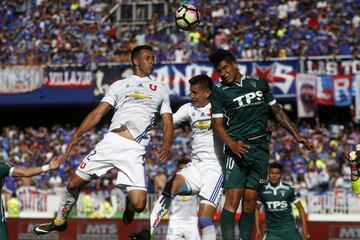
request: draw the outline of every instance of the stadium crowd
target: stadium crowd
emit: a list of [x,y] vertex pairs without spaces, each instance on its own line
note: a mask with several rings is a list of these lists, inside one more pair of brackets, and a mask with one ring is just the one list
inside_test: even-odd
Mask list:
[[135,45],[149,44],[157,48],[157,62],[168,61],[182,62],[186,61],[207,60],[207,53],[214,48],[231,49],[240,59],[264,59],[272,57],[284,58],[295,56],[348,55],[360,56],[360,0],[335,1],[331,0],[312,1],[308,0],[258,0],[254,1],[204,0],[188,1],[201,7],[201,25],[188,33],[176,30],[172,12],[167,17],[155,13],[148,25],[117,28],[117,24],[111,17],[104,21],[99,21],[117,1],[113,0],[86,0],[72,1],[68,0],[50,1],[34,0],[30,1],[22,0],[13,1],[5,0],[0,3],[0,64],[54,64],[77,63],[87,64],[113,62],[127,62],[130,51]]
[[[293,184],[303,197],[309,191],[322,192],[336,188],[350,189],[350,170],[346,163],[345,157],[355,144],[360,142],[360,129],[346,128],[340,125],[335,125],[331,127],[319,126],[314,128],[309,125],[300,125],[299,128],[302,135],[312,139],[317,149],[317,156],[311,156],[307,151],[303,151],[283,129],[271,123],[269,127],[272,131],[272,139],[270,145],[271,156],[270,161],[280,161],[285,169],[284,174],[285,180]],[[55,125],[49,128],[42,127],[36,128],[30,127],[22,129],[15,126],[7,126],[2,128],[0,139],[0,160],[18,166],[29,167],[42,165],[50,160],[53,156],[65,153],[66,148],[75,129],[69,126]],[[160,144],[162,131],[154,129],[150,132],[152,140],[146,155],[146,165],[148,181],[148,189],[150,193],[160,193],[168,178],[174,174],[177,160],[188,158],[188,153],[191,149],[190,129],[187,125],[175,130],[173,145],[170,151],[168,162],[158,162],[152,150]],[[73,150],[73,154],[60,168],[58,172],[50,172],[33,178],[29,180],[23,179],[6,178],[5,189],[12,192],[21,186],[35,186],[40,189],[53,189],[64,185],[81,161],[107,131],[107,125],[100,129],[94,129],[83,136],[77,146]],[[90,184],[87,188],[91,190],[111,188],[115,186],[116,171],[115,169],[107,173],[105,177]]]

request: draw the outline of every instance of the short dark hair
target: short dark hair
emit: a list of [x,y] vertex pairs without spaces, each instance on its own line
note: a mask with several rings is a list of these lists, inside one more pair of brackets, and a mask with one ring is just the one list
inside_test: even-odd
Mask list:
[[153,48],[151,46],[147,45],[141,45],[134,47],[131,52],[131,61],[133,65],[134,63],[134,58],[137,58],[139,55],[141,51],[142,50],[146,50],[153,51]]
[[228,63],[231,63],[236,61],[236,59],[232,52],[231,52],[227,50],[221,49],[217,49],[208,56],[209,59],[212,64],[216,67],[217,67],[220,62],[224,60]]
[[280,171],[283,171],[283,168],[281,164],[277,162],[273,162],[269,164],[269,169],[276,168],[276,169],[280,169]]
[[212,90],[213,86],[213,82],[211,78],[205,74],[201,74],[193,77],[189,80],[190,85],[192,85],[199,84],[202,88],[206,88],[207,89]]

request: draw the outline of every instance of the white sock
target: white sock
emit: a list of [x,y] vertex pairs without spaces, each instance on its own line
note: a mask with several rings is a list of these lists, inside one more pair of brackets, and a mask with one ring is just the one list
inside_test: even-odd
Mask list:
[[76,189],[74,190],[69,191],[67,187],[65,187],[65,191],[62,194],[61,200],[59,206],[57,215],[57,219],[62,220],[66,220],[70,211],[75,203],[77,202],[79,195],[80,191]]
[[168,212],[171,205],[172,199],[169,195],[162,193],[158,199],[157,200],[154,206],[150,216],[150,233],[153,234],[155,230],[155,229],[161,220],[164,215]]
[[210,225],[202,229],[201,239],[204,240],[216,240],[216,231],[214,225]]

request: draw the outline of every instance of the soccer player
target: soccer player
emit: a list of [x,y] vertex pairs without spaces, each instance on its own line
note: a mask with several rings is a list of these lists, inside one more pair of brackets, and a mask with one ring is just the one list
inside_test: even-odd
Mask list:
[[[169,220],[167,232],[166,240],[172,240],[176,239],[178,240],[182,239],[187,240],[201,240],[200,235],[198,227],[198,204],[199,200],[197,195],[193,195],[181,196],[174,196],[169,213]],[[177,166],[177,171],[181,170],[187,165],[189,161],[183,160],[179,160]]]
[[[222,192],[223,175],[219,159],[221,157],[222,143],[213,133],[211,125],[211,107],[209,98],[213,88],[212,79],[206,75],[197,75],[190,79],[190,89],[192,102],[185,104],[174,114],[173,118],[174,124],[178,124],[182,122],[188,121],[192,128],[192,150],[191,154],[192,162],[168,181],[161,195],[156,202],[153,208],[150,218],[150,234],[154,233],[156,227],[162,218],[169,210],[172,201],[176,195],[181,195],[198,194],[200,197],[199,211],[198,215],[199,217],[198,224],[201,230],[201,236],[203,240],[216,240],[216,234],[214,224],[214,217]],[[138,238],[133,237],[132,239],[145,239],[138,236]],[[149,237],[144,238],[149,240]]]
[[269,156],[268,144],[269,136],[267,132],[267,125],[268,115],[273,112],[276,120],[283,127],[294,137],[297,142],[303,144],[312,151],[314,151],[314,145],[307,140],[301,137],[283,110],[280,104],[278,104],[272,94],[268,83],[264,80],[257,77],[251,77],[242,75],[238,69],[238,65],[234,56],[230,51],[219,49],[208,56],[210,60],[216,69],[222,81],[213,90],[211,98],[213,126],[214,130],[226,144],[225,151],[227,157],[224,165],[225,175],[224,185],[225,191],[225,202],[221,217],[221,227],[223,239],[234,239],[234,215],[239,206],[240,201],[242,198],[242,213],[239,225],[240,229],[240,236],[242,240],[246,240],[251,238],[252,228],[254,224],[254,212],[256,204],[257,193],[266,181]]
[[351,171],[351,178],[352,190],[354,194],[360,194],[360,144],[357,144],[354,150],[355,151],[350,152],[349,156],[349,160]]
[[[310,239],[310,237],[307,226],[307,222],[304,210],[299,198],[297,196],[293,187],[281,180],[282,172],[282,166],[278,162],[274,162],[269,165],[268,184],[259,192],[257,206],[255,212],[256,240],[261,240],[260,221],[260,208],[262,204],[264,205],[266,221],[266,231],[263,240],[286,240],[290,239],[295,240]],[[292,204],[293,202],[299,211],[303,229],[303,238],[296,227],[294,217],[292,214]]]
[[123,215],[123,222],[128,225],[132,222],[135,212],[142,212],[145,208],[147,195],[144,172],[144,160],[145,148],[150,140],[149,131],[152,127],[157,116],[161,115],[164,126],[164,136],[162,148],[156,150],[156,156],[160,159],[165,160],[172,140],[173,133],[172,112],[170,106],[168,93],[165,87],[149,78],[154,66],[154,53],[151,46],[142,45],[134,48],[131,53],[131,59],[134,70],[134,75],[128,78],[117,81],[110,86],[105,96],[96,108],[88,114],[72,137],[71,142],[67,149],[67,157],[71,154],[71,150],[85,132],[95,126],[110,109],[114,107],[114,113],[109,131],[90,153],[85,157],[78,167],[76,172],[68,182],[59,205],[57,216],[53,221],[35,227],[34,232],[38,234],[46,234],[52,231],[64,231],[67,225],[66,220],[71,209],[77,200],[81,189],[93,180],[103,176],[110,168],[118,168],[118,177],[117,184],[126,187],[128,194],[126,201],[126,208]]
[[[28,178],[48,171],[57,169],[59,167],[63,160],[62,158],[53,158],[49,163],[40,167],[24,168],[14,167],[6,163],[2,162],[0,162],[0,183],[1,188],[3,187],[4,179],[4,178],[8,176],[11,177],[24,177]],[[0,224],[0,238],[1,240],[5,240],[9,239],[8,236],[7,226],[5,217],[4,208],[1,195],[1,191],[0,193],[0,213],[1,217]]]

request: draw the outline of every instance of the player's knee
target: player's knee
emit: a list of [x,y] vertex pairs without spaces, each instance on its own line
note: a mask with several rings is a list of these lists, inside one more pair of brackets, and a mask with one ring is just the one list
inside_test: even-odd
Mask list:
[[199,225],[201,229],[202,229],[209,226],[214,225],[214,220],[210,218],[206,217],[199,217],[198,222]]
[[80,189],[82,188],[80,184],[79,184],[75,181],[69,181],[67,184],[67,188],[69,192],[78,190],[82,190]]
[[256,204],[256,200],[250,199],[246,200],[244,200],[243,207],[243,211],[246,212],[254,212],[255,210]]
[[134,210],[138,213],[139,213],[143,212],[146,206],[146,199],[142,200],[144,199],[140,199],[138,200],[131,203],[131,204]]
[[180,179],[175,178],[174,182],[173,182],[171,190],[171,194],[172,196],[179,195],[183,195],[187,194],[191,192],[190,185],[189,187],[185,181],[185,183],[181,181],[180,180]]

